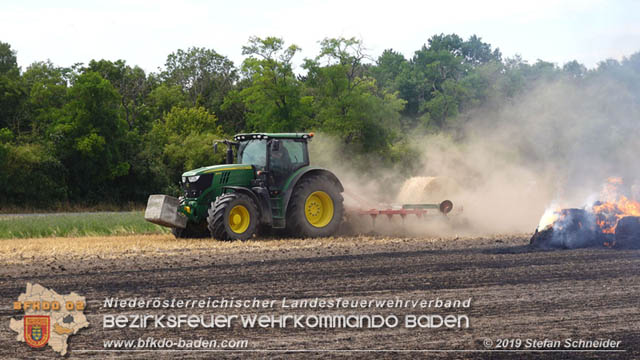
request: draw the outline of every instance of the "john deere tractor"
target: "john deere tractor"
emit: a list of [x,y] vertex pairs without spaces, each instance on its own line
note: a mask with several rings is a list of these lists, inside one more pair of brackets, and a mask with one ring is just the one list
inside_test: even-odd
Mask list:
[[[343,186],[335,175],[327,170],[310,166],[308,144],[314,133],[248,133],[235,135],[233,141],[225,140],[218,142],[226,145],[226,164],[205,167],[185,172],[182,176],[181,183],[183,194],[179,199],[165,195],[151,195],[146,209],[145,218],[154,223],[171,227],[174,235],[178,238],[205,237],[209,236],[222,240],[249,239],[260,230],[285,229],[293,236],[310,237],[328,236],[334,234],[342,221],[343,211]],[[218,141],[213,148],[217,151]]]

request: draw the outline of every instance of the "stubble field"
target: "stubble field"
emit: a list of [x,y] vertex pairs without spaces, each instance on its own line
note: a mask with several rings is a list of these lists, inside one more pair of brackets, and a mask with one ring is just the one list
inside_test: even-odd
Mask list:
[[[245,242],[219,242],[211,240],[177,240],[169,235],[18,239],[0,241],[0,289],[2,320],[0,324],[0,348],[4,357],[16,358],[46,357],[56,355],[50,348],[35,352],[15,339],[15,333],[9,329],[9,318],[22,315],[11,307],[28,282],[37,283],[61,293],[76,292],[87,298],[88,306],[85,312],[91,325],[69,339],[70,358],[116,357],[121,358],[196,358],[253,356],[261,358],[300,357],[356,357],[529,358],[637,358],[640,354],[640,313],[637,308],[640,291],[640,250],[585,249],[566,251],[538,251],[528,247],[529,234],[470,238],[358,236],[320,239],[261,239]],[[167,309],[137,311],[103,308],[105,297],[177,298],[182,299],[230,298],[243,299],[377,299],[473,299],[469,309],[351,309],[345,313],[405,316],[409,314],[467,314],[470,320],[470,328],[454,329],[381,328],[373,329],[264,329],[236,327],[229,329],[103,329],[103,315],[108,314],[165,314]],[[171,337],[169,338],[246,339],[249,345],[242,351],[176,353],[154,349],[132,352],[104,352],[104,340]],[[620,342],[619,352],[538,352],[489,352],[503,339],[564,341],[570,339],[612,339]],[[284,309],[277,306],[271,309],[191,309],[174,312],[193,314],[225,313],[296,314],[328,314],[340,311],[323,309]],[[494,343],[486,347],[486,338]]]

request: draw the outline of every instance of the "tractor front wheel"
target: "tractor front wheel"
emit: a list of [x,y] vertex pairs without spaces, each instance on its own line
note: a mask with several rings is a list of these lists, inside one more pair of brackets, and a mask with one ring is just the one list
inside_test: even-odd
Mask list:
[[205,238],[210,237],[209,232],[205,224],[197,224],[189,222],[185,228],[171,228],[172,234],[177,238]]
[[293,236],[312,237],[321,237],[333,235],[338,229],[342,221],[343,211],[343,199],[338,186],[334,181],[323,176],[312,176],[307,178],[303,178],[296,186],[292,195],[290,204],[287,211],[287,220],[286,220],[288,232]]
[[249,196],[239,193],[223,194],[216,198],[209,210],[207,219],[208,227],[212,237],[221,240],[246,240],[252,237],[255,233],[259,222],[258,209],[254,201]]

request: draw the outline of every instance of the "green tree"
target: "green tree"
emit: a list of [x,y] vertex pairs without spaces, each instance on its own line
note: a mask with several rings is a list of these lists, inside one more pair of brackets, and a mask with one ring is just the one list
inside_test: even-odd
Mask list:
[[150,110],[151,115],[153,119],[161,119],[166,113],[170,112],[172,108],[176,106],[181,107],[188,107],[190,106],[186,96],[178,85],[169,85],[165,83],[162,83],[151,91],[147,97],[145,104]]
[[640,52],[636,52],[630,56],[624,58],[622,62],[622,66],[624,70],[625,75],[622,80],[627,84],[630,94],[635,97],[637,104],[640,104]]
[[492,50],[492,46],[488,43],[482,42],[482,39],[474,34],[466,41],[461,44],[461,51],[466,63],[476,66],[493,62],[501,62],[502,58],[501,51],[497,48]]
[[246,109],[246,119],[248,128],[260,131],[270,131],[274,132],[287,131],[299,131],[308,127],[308,123],[310,108],[310,98],[303,97],[301,84],[292,70],[292,59],[300,49],[295,45],[291,45],[285,48],[284,42],[281,38],[269,37],[265,38],[251,37],[247,46],[243,46],[243,54],[249,57],[243,62],[242,71],[249,84],[240,91],[230,94],[224,108],[229,109],[240,100]]
[[410,61],[405,62],[401,55],[388,51],[382,54],[372,72],[385,88],[398,92],[398,96],[408,102],[402,114],[404,127],[410,130],[421,124],[435,132],[449,124],[465,106],[476,104],[491,97],[489,93],[502,64],[502,56],[498,48],[493,50],[490,44],[482,42],[480,37],[473,35],[466,42],[456,34],[439,34],[431,37],[421,49],[415,52]]
[[50,135],[54,142],[58,157],[69,171],[67,182],[71,199],[96,200],[114,198],[110,191],[112,182],[119,177],[127,175],[130,167],[123,150],[126,139],[126,122],[119,117],[120,96],[110,82],[94,72],[86,72],[79,76],[68,92],[68,101],[62,109],[62,116],[53,124]]
[[0,74],[3,75],[11,73],[19,72],[17,64],[17,59],[16,52],[11,49],[11,45],[0,41]]
[[61,110],[67,101],[68,79],[69,69],[57,67],[49,61],[44,62],[37,62],[30,65],[23,75],[24,82],[27,90],[27,99],[25,103],[25,112],[31,123],[31,138],[35,141],[41,141],[46,138],[47,132],[51,125],[62,115]]
[[428,41],[428,49],[432,51],[446,51],[457,57],[461,58],[464,62],[470,65],[479,65],[494,61],[501,61],[502,54],[499,49],[492,50],[492,45],[482,42],[481,38],[474,34],[466,41],[456,34],[439,34],[431,37]]
[[379,56],[374,67],[371,68],[370,72],[375,79],[379,87],[392,91],[397,91],[398,89],[397,78],[404,72],[409,71],[409,63],[401,53],[396,52],[391,49],[387,49]]
[[186,94],[192,105],[204,106],[211,111],[217,111],[225,96],[233,87],[238,78],[237,70],[231,60],[211,49],[192,47],[185,51],[180,49],[168,56],[165,65],[165,70],[161,75],[167,84],[180,86]]
[[177,86],[182,89],[191,106],[203,106],[210,112],[217,114],[221,125],[225,128],[230,129],[235,127],[235,122],[243,120],[239,119],[233,107],[229,108],[221,108],[228,94],[236,88],[236,84],[239,79],[238,70],[231,60],[211,49],[192,47],[185,51],[180,49],[168,56],[165,65],[165,70],[160,74],[166,85],[170,88]]
[[141,115],[144,111],[144,98],[147,96],[151,89],[144,70],[137,66],[133,67],[128,66],[124,60],[118,60],[114,62],[107,60],[91,60],[88,66],[84,71],[99,73],[104,79],[109,80],[116,89],[120,95],[122,116],[128,125],[129,129],[140,128],[146,129],[149,122],[147,118],[140,119]]
[[[397,85],[399,96],[407,101],[407,105],[404,115],[412,121],[407,122],[410,128],[415,127],[420,123],[429,124],[429,119],[438,118],[443,114],[450,114],[450,111],[442,111],[438,114],[430,114],[429,111],[436,109],[440,110],[451,106],[442,106],[446,104],[450,105],[449,100],[453,93],[460,92],[451,90],[455,88],[451,82],[457,83],[467,72],[469,65],[465,65],[462,47],[464,43],[462,39],[455,35],[436,35],[429,39],[428,44],[423,46],[420,50],[416,51],[410,62],[410,67],[401,73],[397,80]],[[437,121],[430,124],[444,125],[445,121]],[[446,89],[444,83],[447,82]],[[428,105],[432,100],[435,101]]]
[[574,60],[567,63],[563,65],[562,71],[571,77],[575,79],[584,78],[587,72],[587,68],[582,64],[575,60]]
[[12,50],[8,43],[0,42],[0,129],[5,128],[9,128],[14,133],[19,135],[22,131],[27,129],[28,125],[21,116],[20,109],[26,97],[26,95],[20,74],[20,70],[17,64],[16,52]]
[[0,192],[0,204],[13,204],[22,206],[26,205],[43,207],[67,200],[67,187],[65,183],[66,170],[46,147],[40,144],[27,144],[13,145],[0,143]]
[[221,127],[218,125],[216,116],[210,113],[204,107],[187,108],[173,107],[163,118],[156,122],[149,136],[150,146],[157,151],[156,155],[162,159],[164,169],[156,169],[166,174],[168,184],[177,184],[181,174],[187,170],[199,167],[211,165],[222,162],[223,158],[222,153],[214,154],[212,146],[213,141],[224,137]]
[[503,100],[500,95],[497,84],[504,73],[504,66],[502,62],[498,61],[491,61],[475,67],[462,78],[460,82],[464,90],[463,96],[457,98],[461,101],[461,110],[463,111],[474,106],[494,106],[498,103]]
[[314,123],[319,129],[337,136],[355,153],[375,153],[385,156],[388,152],[392,143],[396,140],[400,114],[405,102],[392,93],[377,87],[375,79],[367,74],[363,61],[368,58],[360,41],[353,38],[339,38],[335,39],[326,39],[321,42],[321,54],[313,60],[306,60],[304,67],[308,72],[306,82],[308,91],[313,97],[314,115]]

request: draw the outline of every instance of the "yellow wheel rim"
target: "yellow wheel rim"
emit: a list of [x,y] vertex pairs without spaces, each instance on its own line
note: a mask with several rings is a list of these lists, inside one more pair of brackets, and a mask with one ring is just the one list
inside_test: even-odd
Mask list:
[[230,228],[234,233],[241,234],[245,232],[248,228],[250,223],[250,215],[248,210],[245,206],[241,205],[236,205],[230,210],[228,218],[228,223]]
[[305,201],[305,216],[308,222],[313,226],[319,228],[327,226],[332,220],[334,213],[334,208],[333,201],[327,193],[322,191],[317,191],[310,194]]

